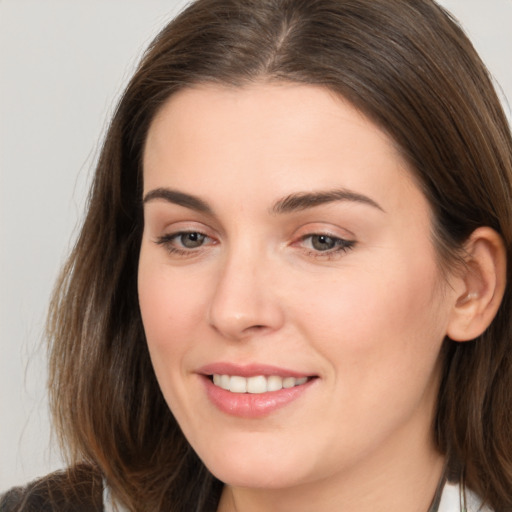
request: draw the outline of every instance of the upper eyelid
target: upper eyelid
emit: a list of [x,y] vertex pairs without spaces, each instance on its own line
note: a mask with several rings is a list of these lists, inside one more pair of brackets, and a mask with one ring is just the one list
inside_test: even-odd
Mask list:
[[[351,238],[343,237],[332,235],[328,233],[311,233],[313,234],[308,234],[303,236],[299,238],[299,241],[304,241],[308,239],[310,239],[315,236],[325,236],[329,238],[330,238],[336,242],[340,242],[343,244],[341,245],[345,244],[346,247],[355,245],[357,243],[355,239]],[[327,252],[329,251],[324,251]]]
[[[161,223],[157,221],[156,225],[153,221],[148,222],[149,231],[155,235],[154,238],[169,238],[179,236],[180,234],[197,232],[211,239],[217,240],[219,242],[226,239],[227,232],[220,226],[214,227],[199,220],[182,218]],[[335,239],[350,241],[356,241],[357,238],[354,232],[338,223],[333,223],[326,219],[320,220],[301,222],[298,226],[287,228],[288,236],[283,231],[282,236],[288,238],[288,243],[294,244],[299,241],[315,235],[325,235]],[[157,233],[163,233],[159,237]]]
[[306,223],[295,230],[296,236],[300,238],[317,235],[326,235],[334,238],[346,240],[355,240],[356,236],[353,232],[343,227],[329,223],[314,222],[310,223]]
[[332,231],[328,230],[318,230],[316,231],[312,231],[299,235],[299,238],[302,239],[314,236],[327,236],[335,239],[346,240],[352,240],[355,238],[353,235],[345,234],[337,234]]
[[214,238],[208,234],[203,231],[199,230],[192,229],[188,230],[184,229],[176,231],[173,232],[165,233],[162,235],[156,237],[158,241],[168,240],[168,241],[176,239],[183,235],[194,233],[200,234],[206,238],[213,240]]
[[197,232],[212,237],[216,237],[218,232],[216,229],[198,220],[189,219],[187,220],[178,220],[166,221],[166,222],[157,220],[153,221],[150,220],[146,222],[146,227],[152,232],[156,232],[163,233],[163,235],[173,235],[183,233]]
[[304,234],[306,235],[300,235],[299,240],[303,240],[314,237],[315,236],[325,236],[330,238],[334,240],[345,241],[347,242],[354,241],[353,239],[348,237],[336,235],[328,232],[313,232],[315,233]]
[[[301,234],[297,234],[290,237],[292,243],[309,238],[313,236],[320,236],[324,235],[337,240],[354,241],[356,237],[351,233],[342,234],[336,233],[330,229],[310,229]],[[192,227],[188,228],[184,227],[183,228],[173,229],[169,229],[167,232],[167,228],[163,229],[164,233],[156,238],[174,238],[186,233],[198,233],[210,239],[217,239],[222,238],[215,234],[212,234],[212,230]]]

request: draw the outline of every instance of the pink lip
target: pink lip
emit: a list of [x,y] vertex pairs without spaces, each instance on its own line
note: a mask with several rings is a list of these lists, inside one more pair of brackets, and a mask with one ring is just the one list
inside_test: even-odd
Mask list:
[[304,384],[290,388],[284,388],[280,390],[260,394],[240,393],[232,393],[214,385],[210,378],[212,374],[226,375],[235,375],[246,377],[261,375],[265,376],[276,375],[283,377],[293,377],[298,378],[312,376],[306,374],[272,366],[255,364],[242,366],[229,363],[217,363],[207,365],[198,370],[208,398],[219,410],[229,415],[244,418],[262,418],[300,398],[318,379],[314,378],[309,380]]
[[241,365],[224,362],[219,362],[206,365],[198,369],[197,373],[204,375],[211,375],[215,374],[222,375],[235,375],[248,378],[249,377],[262,375],[263,376],[268,376],[275,375],[283,377],[292,377],[299,378],[312,376],[312,375],[270,365],[260,364]]

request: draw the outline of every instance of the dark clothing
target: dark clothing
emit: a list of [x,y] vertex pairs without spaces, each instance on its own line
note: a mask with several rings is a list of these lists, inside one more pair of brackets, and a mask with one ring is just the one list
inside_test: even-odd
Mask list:
[[101,475],[89,466],[81,465],[65,471],[57,472],[35,481],[26,486],[13,488],[0,497],[0,512],[103,512],[102,498],[103,484]]

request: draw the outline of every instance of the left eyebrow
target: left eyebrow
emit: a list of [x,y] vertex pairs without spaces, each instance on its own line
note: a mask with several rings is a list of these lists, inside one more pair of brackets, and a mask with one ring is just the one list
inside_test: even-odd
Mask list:
[[289,195],[277,201],[271,208],[271,214],[277,214],[290,213],[295,211],[299,211],[334,202],[345,201],[360,203],[377,209],[385,213],[385,210],[374,200],[362,194],[345,189],[338,189],[334,190],[311,192],[300,192]]

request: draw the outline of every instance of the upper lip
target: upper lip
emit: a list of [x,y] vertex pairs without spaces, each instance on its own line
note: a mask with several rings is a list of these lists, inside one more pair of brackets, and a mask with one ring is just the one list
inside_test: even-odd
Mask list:
[[314,376],[311,374],[271,365],[254,363],[241,365],[227,362],[217,362],[203,366],[197,370],[197,373],[205,375],[215,375],[213,374],[224,375],[239,376],[248,378],[255,376],[276,376],[301,378]]

